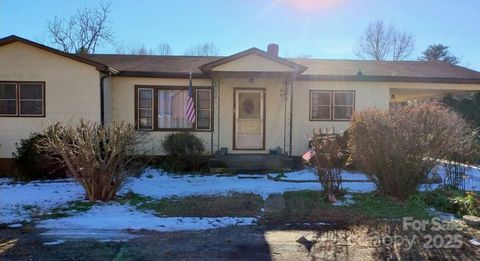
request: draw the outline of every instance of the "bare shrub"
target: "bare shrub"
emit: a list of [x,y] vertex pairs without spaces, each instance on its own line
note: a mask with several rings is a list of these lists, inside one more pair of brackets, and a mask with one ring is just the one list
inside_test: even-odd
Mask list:
[[352,158],[357,167],[368,175],[374,182],[379,192],[384,195],[400,199],[404,199],[416,192],[434,166],[438,164],[438,160],[443,160],[453,153],[464,153],[470,149],[475,137],[476,133],[468,123],[457,114],[449,109],[437,103],[430,103],[415,106],[395,107],[389,111],[369,110],[355,113],[352,120],[349,143]]
[[48,127],[44,133],[45,137],[39,147],[58,160],[59,162],[67,168],[68,174],[75,178],[85,190],[87,197],[90,201],[105,201],[112,200],[119,189],[123,184],[128,176],[135,169],[134,158],[128,156],[132,151],[139,137],[133,125],[124,123],[113,123],[106,127],[102,126],[97,123],[91,123],[87,121],[81,120],[79,126],[66,126],[58,123]]
[[319,181],[323,187],[325,196],[330,200],[334,198],[332,196],[341,194],[341,185],[342,181],[341,172],[347,161],[349,154],[345,147],[341,145],[344,144],[342,136],[336,134],[332,131],[326,130],[323,132],[320,130],[315,130],[310,142],[312,148],[315,152],[311,160],[311,161],[315,168]]

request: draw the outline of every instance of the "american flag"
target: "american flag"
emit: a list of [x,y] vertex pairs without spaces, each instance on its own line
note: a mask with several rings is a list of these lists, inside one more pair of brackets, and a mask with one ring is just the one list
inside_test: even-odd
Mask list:
[[315,151],[312,149],[310,150],[309,150],[305,153],[303,154],[302,159],[303,159],[307,162],[309,162],[311,158],[315,155]]
[[185,116],[188,121],[192,123],[196,122],[195,121],[195,116],[196,118],[194,99],[193,95],[192,78],[192,73],[190,73],[189,86],[189,90],[188,88],[189,93],[188,94],[188,98],[186,106],[186,114]]

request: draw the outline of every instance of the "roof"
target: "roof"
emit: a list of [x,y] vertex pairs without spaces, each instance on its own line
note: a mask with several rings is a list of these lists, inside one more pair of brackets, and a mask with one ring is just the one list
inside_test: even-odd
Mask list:
[[[480,83],[480,72],[456,65],[452,65],[442,61],[385,61],[351,60],[313,59],[281,59],[291,62],[293,66],[305,67],[307,69],[297,78],[305,80],[340,80],[363,81],[385,81],[418,82],[463,83]],[[187,77],[190,71],[195,77],[208,78],[208,76],[202,73],[202,69],[206,70],[230,60],[231,56],[227,57],[221,56],[171,56],[137,55],[95,54],[86,56],[90,59],[107,65],[120,71],[119,75],[128,76],[159,77]],[[362,76],[358,75],[361,70]]]
[[[302,75],[303,78],[335,78],[350,77],[358,79],[362,78],[384,80],[389,79],[393,80],[428,81],[446,81],[465,80],[480,81],[480,72],[475,71],[461,66],[453,65],[443,61],[381,61],[359,60],[339,60],[317,59],[289,59],[308,68]],[[358,76],[360,71],[363,76]]]
[[129,55],[107,54],[90,54],[83,57],[102,63],[106,64],[120,71],[119,75],[128,76],[139,76],[162,77],[186,77],[190,72],[198,77],[203,74],[199,67],[207,63],[210,63],[223,57],[209,56],[169,56],[147,55]]
[[456,65],[452,65],[442,61],[379,61],[357,60],[309,59],[287,59],[274,56],[255,47],[230,56],[174,56],[138,55],[97,54],[85,55],[74,55],[13,35],[0,39],[0,47],[15,42],[20,42],[83,63],[93,66],[102,72],[113,72],[120,76],[157,77],[183,78],[188,76],[190,72],[197,78],[209,78],[208,71],[212,68],[250,54],[255,54],[291,67],[297,74],[297,80],[336,80],[359,81],[416,82],[455,83],[471,83],[480,84],[480,72]]
[[16,42],[20,42],[58,55],[77,61],[83,63],[90,65],[94,67],[100,71],[106,72],[111,71],[111,68],[104,64],[97,61],[90,60],[84,57],[76,56],[78,55],[71,54],[52,48],[29,40],[15,35],[12,35],[7,37],[0,39],[0,47],[6,45]]

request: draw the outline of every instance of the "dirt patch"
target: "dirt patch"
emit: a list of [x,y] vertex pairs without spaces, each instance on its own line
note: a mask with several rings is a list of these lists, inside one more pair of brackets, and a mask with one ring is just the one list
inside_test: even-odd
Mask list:
[[[261,226],[233,227],[200,231],[188,231],[163,233],[148,231],[138,231],[134,233],[141,237],[125,242],[99,242],[90,240],[70,241],[56,245],[44,245],[44,239],[38,235],[43,231],[18,229],[0,229],[0,260],[133,260],[280,260],[437,260],[442,259],[471,260],[480,254],[480,247],[474,246],[468,242],[471,236],[479,235],[477,230],[465,229],[460,232],[462,245],[458,248],[426,248],[423,238],[410,247],[405,244],[396,244],[380,243],[375,239],[383,237],[396,235],[407,236],[418,235],[411,231],[404,232],[397,222],[377,221],[369,224],[345,226],[323,226],[304,228],[299,227],[289,228],[284,226],[275,228],[266,228]],[[446,233],[435,233],[431,234],[446,236]],[[417,234],[423,236],[432,232]]]

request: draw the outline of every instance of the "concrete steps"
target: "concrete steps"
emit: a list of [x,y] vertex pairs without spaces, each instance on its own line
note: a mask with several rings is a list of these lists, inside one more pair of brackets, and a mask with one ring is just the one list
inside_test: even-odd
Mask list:
[[210,171],[212,172],[227,171],[235,173],[241,172],[248,173],[266,173],[274,171],[285,170],[293,168],[295,166],[295,162],[293,158],[287,156],[282,154],[229,154],[219,157],[215,157],[210,159],[209,163]]

